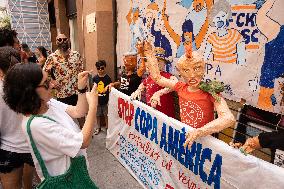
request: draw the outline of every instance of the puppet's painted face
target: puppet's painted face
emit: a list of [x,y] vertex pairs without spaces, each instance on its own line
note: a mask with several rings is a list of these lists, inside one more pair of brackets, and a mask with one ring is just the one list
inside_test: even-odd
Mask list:
[[144,42],[142,41],[137,40],[139,41],[136,43],[136,45],[137,53],[140,54],[142,54],[144,51]]
[[124,61],[125,69],[128,71],[134,71],[137,65],[137,56],[135,55],[126,55],[128,56],[124,56]]
[[184,78],[188,85],[192,88],[198,88],[199,85],[203,78],[203,77],[205,70],[205,65],[204,61],[201,61],[195,62],[190,59],[187,58],[186,60],[180,63],[179,67],[179,71],[180,75]]
[[213,18],[213,22],[216,28],[219,29],[226,27],[228,14],[226,12],[222,11],[221,11]]

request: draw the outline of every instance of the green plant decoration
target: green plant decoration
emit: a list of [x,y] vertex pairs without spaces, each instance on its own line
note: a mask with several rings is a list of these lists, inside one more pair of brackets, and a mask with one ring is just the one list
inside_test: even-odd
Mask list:
[[200,89],[206,92],[210,93],[217,102],[220,102],[221,99],[219,95],[218,94],[224,91],[224,85],[220,82],[216,81],[204,82],[202,81],[199,86]]

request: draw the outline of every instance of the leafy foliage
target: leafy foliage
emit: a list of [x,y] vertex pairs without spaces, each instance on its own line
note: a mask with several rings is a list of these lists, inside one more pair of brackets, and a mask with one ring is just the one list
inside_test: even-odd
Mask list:
[[5,29],[11,29],[11,18],[7,15],[3,15],[5,16],[0,17],[0,28]]
[[218,94],[224,91],[224,87],[223,83],[216,81],[211,81],[209,82],[201,82],[199,88],[204,91],[209,93],[214,97],[217,102],[220,102],[221,99],[219,95]]

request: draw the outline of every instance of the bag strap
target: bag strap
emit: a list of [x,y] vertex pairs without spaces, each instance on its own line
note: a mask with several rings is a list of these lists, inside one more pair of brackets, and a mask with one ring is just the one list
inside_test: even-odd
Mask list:
[[56,121],[51,118],[47,116],[41,115],[32,115],[29,119],[27,123],[27,133],[28,133],[32,148],[35,155],[38,161],[42,171],[43,175],[45,179],[51,177],[49,174],[45,164],[39,151],[37,148],[33,139],[30,127],[32,120],[36,117],[42,117],[50,120],[56,122]]

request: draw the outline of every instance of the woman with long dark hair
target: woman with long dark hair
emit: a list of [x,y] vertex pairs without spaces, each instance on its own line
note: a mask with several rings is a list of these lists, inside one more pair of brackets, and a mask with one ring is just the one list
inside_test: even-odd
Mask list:
[[[98,95],[96,84],[86,98],[86,91],[89,71],[85,71],[78,74],[78,100],[76,106],[68,105],[53,99],[51,94],[54,84],[50,83],[47,76],[42,70],[39,65],[31,63],[26,64],[17,64],[7,73],[4,84],[4,98],[9,107],[16,112],[24,115],[22,126],[24,132],[29,142],[30,148],[33,149],[32,155],[38,175],[43,180],[50,177],[61,176],[67,173],[69,168],[77,165],[72,163],[79,158],[83,165],[79,167],[76,174],[70,176],[85,176],[81,183],[88,177],[88,171],[85,171],[86,153],[86,149],[89,145],[92,138],[93,128],[96,120],[97,102]],[[73,120],[73,118],[79,118],[86,115],[86,121],[81,131],[78,126]],[[85,184],[91,184],[86,188],[96,188],[92,181]]]

